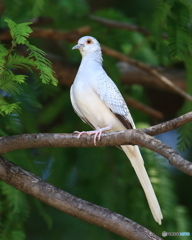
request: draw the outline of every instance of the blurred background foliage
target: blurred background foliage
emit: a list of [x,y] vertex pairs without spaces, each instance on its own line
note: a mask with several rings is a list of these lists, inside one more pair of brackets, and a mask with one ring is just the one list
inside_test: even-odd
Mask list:
[[[6,158],[54,185],[78,197],[110,209],[127,217],[145,226],[161,237],[162,231],[173,232],[191,232],[192,212],[191,178],[170,166],[167,161],[146,149],[141,149],[145,164],[161,206],[164,217],[161,227],[153,219],[143,192],[135,174],[129,162],[123,152],[114,147],[106,148],[80,148],[32,149],[16,151],[5,154]],[[184,0],[145,0],[125,1],[105,0],[101,1],[87,0],[24,0],[5,0],[0,2],[0,15],[1,33],[7,29],[7,25],[4,19],[8,17],[17,23],[34,21],[41,18],[52,19],[46,23],[37,25],[39,29],[47,28],[62,31],[69,31],[88,25],[92,30],[87,34],[95,37],[103,44],[138,60],[155,66],[182,70],[185,75],[185,90],[192,95],[191,52],[191,36],[192,22],[191,13],[192,7],[190,1]],[[123,239],[109,232],[58,211],[21,192],[0,181],[0,240],[37,240],[68,239],[72,240],[81,239]],[[37,132],[49,132],[70,133],[76,130],[89,130],[90,128],[83,123],[74,112],[71,105],[69,94],[70,86],[59,81],[58,87],[50,84],[42,84],[37,74],[24,70],[28,77],[25,83],[20,84],[19,94],[15,95],[1,91],[1,95],[9,102],[20,102],[21,112],[0,116],[1,126],[0,130],[1,136]],[[141,85],[121,84],[121,74],[117,65],[117,60],[104,54],[104,67],[110,76],[116,83],[124,96],[128,95],[163,112],[164,116],[162,120],[156,119],[130,107],[131,112],[137,127],[144,127],[178,116],[191,110],[191,103],[185,100],[176,94],[160,89],[155,89]],[[30,38],[30,42],[52,56],[62,59],[66,67],[74,67],[76,72],[82,56],[76,51],[70,51],[74,43],[64,40],[56,40],[36,38]],[[185,150],[183,154],[187,159],[191,160],[191,126],[188,124],[178,131],[173,131],[158,137],[180,151]],[[141,26],[148,30],[150,34],[146,36],[138,32],[109,27],[90,19],[91,14],[108,19]],[[11,40],[1,41],[8,50],[11,46]],[[19,54],[21,47],[15,50]],[[20,70],[16,70],[15,74],[20,74]],[[173,239],[181,239],[179,236]]]

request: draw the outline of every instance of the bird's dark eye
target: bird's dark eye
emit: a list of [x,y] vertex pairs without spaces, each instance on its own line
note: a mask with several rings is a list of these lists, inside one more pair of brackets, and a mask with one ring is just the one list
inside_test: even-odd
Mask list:
[[89,44],[93,43],[92,42],[92,40],[91,39],[87,39],[86,43]]

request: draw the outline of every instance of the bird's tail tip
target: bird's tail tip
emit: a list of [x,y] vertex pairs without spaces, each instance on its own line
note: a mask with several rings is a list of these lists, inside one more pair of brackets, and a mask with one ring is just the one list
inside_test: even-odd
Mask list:
[[163,217],[161,211],[158,217],[156,217],[154,216],[155,221],[160,225],[162,224]]

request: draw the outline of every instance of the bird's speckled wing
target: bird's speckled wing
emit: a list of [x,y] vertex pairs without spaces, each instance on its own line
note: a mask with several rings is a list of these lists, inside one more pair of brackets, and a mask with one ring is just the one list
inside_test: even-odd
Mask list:
[[135,128],[135,126],[130,113],[126,104],[120,92],[114,82],[109,78],[107,74],[103,74],[99,77],[98,82],[98,93],[103,102],[107,105],[110,109],[122,123],[125,127],[129,129],[131,128]]

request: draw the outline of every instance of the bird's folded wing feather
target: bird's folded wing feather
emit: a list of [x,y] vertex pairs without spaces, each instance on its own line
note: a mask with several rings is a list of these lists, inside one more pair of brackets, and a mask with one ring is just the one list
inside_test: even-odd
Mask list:
[[97,92],[101,99],[110,109],[121,122],[127,129],[135,128],[135,126],[133,120],[126,104],[120,92],[114,82],[110,79],[106,73],[103,73],[99,78],[99,80]]

